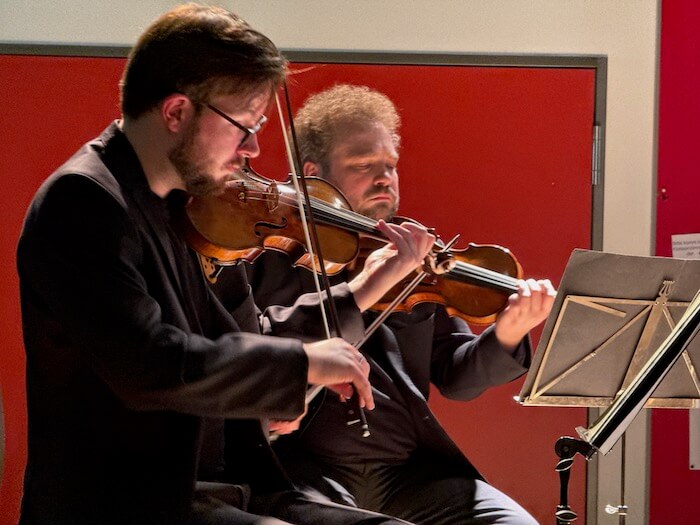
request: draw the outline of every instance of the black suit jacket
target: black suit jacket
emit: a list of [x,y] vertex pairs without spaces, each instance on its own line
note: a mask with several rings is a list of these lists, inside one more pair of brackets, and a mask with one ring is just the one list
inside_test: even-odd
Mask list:
[[[508,382],[524,374],[530,362],[530,344],[527,338],[523,340],[513,357],[500,346],[491,327],[478,336],[472,333],[466,323],[459,318],[449,317],[443,307],[425,303],[417,306],[412,313],[394,313],[367,343],[362,351],[369,356],[381,356],[376,360],[368,357],[377,377],[385,376],[400,392],[405,402],[417,436],[416,450],[410,453],[425,456],[454,470],[455,474],[472,478],[482,477],[444,430],[427,404],[431,382],[448,398],[459,400],[473,399],[490,387]],[[293,269],[284,255],[266,251],[248,270],[249,278],[258,307],[291,304],[294,297],[313,288],[311,273],[301,268]],[[314,431],[320,433],[322,443],[333,443],[334,436],[348,432],[347,428],[329,428],[310,412],[302,426],[304,431],[280,438],[274,447],[284,462],[287,458],[297,465],[305,458],[319,460],[313,448],[307,441],[309,427],[315,426]],[[381,455],[384,447],[382,436],[375,431],[353,458],[342,457],[336,460],[344,462],[362,461],[361,454],[368,455],[367,443],[375,442]],[[371,429],[373,419],[382,417],[381,410],[366,413]],[[341,281],[345,275],[333,277],[333,281]],[[354,326],[350,332],[358,340]],[[367,313],[366,325],[371,322]]]
[[[134,151],[115,123],[97,139],[87,144],[41,186],[29,208],[17,253],[27,365],[28,431],[29,446],[21,520],[22,524],[145,523],[175,524],[188,522],[198,462],[202,417],[228,418],[225,481],[251,484],[257,491],[273,491],[290,486],[267,442],[258,418],[293,418],[303,411],[308,362],[299,340],[263,336],[243,269],[233,269],[235,285],[232,291],[234,318],[226,312],[207,286],[188,249],[171,229],[167,204],[151,192]],[[296,334],[316,312],[313,300],[302,301],[293,308],[269,309],[263,324],[264,332]],[[338,292],[351,315],[360,318],[348,289]]]

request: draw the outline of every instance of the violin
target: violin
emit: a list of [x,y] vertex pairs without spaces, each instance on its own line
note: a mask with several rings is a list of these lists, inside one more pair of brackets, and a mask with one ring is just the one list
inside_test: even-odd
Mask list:
[[[225,190],[220,194],[191,198],[184,208],[185,214],[178,218],[186,240],[196,252],[220,266],[234,265],[241,261],[252,263],[266,248],[287,253],[294,265],[312,269],[312,263],[307,251],[296,191],[289,182],[282,183],[263,177],[248,165],[241,169],[242,177],[227,182]],[[373,225],[373,221],[352,212],[349,204],[341,192],[325,180],[314,177],[306,177],[325,268],[328,275],[335,275],[356,258],[360,249],[359,233],[363,232],[381,238],[382,234]]]
[[[278,182],[260,175],[248,165],[241,169],[241,176],[228,182],[221,194],[191,197],[178,220],[187,243],[201,255],[219,267],[237,264],[242,261],[252,263],[266,248],[287,253],[294,265],[311,269],[313,262],[307,252],[296,192],[289,182]],[[508,297],[518,289],[517,279],[522,276],[522,268],[510,251],[499,246],[471,244],[463,250],[447,249],[438,238],[425,266],[426,276],[398,309],[409,312],[417,303],[433,302],[445,305],[449,313],[476,324],[490,324],[507,304]],[[328,275],[335,275],[358,258],[359,254],[378,248],[389,240],[376,228],[376,221],[354,212],[341,191],[325,180],[314,177],[305,177],[324,262],[324,267]],[[403,286],[401,282],[373,308],[383,310]],[[401,218],[397,221],[412,220]]]
[[[406,298],[393,308],[394,311],[410,312],[417,304],[428,302],[444,305],[449,315],[459,317],[469,323],[477,325],[487,325],[494,322],[498,314],[507,306],[509,296],[518,291],[518,281],[523,275],[522,267],[513,254],[506,248],[496,245],[482,245],[471,243],[464,249],[449,249],[450,259],[449,269],[443,273],[429,272]],[[410,276],[393,287],[371,310],[384,311],[410,280]]]

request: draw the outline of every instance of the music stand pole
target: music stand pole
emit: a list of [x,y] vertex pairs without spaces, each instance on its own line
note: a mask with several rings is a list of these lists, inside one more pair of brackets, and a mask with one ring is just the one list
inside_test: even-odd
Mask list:
[[605,508],[606,513],[613,515],[614,514],[618,514],[619,519],[618,521],[619,525],[625,525],[628,507],[625,503],[625,478],[626,456],[626,437],[624,433],[620,439],[621,451],[621,465],[620,498],[620,504],[616,506],[607,504]]

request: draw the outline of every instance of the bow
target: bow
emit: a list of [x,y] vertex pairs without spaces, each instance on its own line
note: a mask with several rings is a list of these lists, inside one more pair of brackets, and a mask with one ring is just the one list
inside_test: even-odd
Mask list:
[[[285,97],[285,107],[289,121],[289,128],[291,137],[287,134],[284,115],[278,92],[274,95],[282,129],[282,133],[289,164],[291,177],[296,193],[307,249],[311,262],[314,281],[319,300],[323,323],[327,338],[331,338],[331,325],[329,321],[329,316],[336,336],[342,338],[341,328],[336,306],[330,290],[330,284],[326,270],[313,213],[306,180],[300,165],[301,157],[298,148],[298,143],[293,121],[288,86],[285,80],[283,90]],[[354,394],[350,400],[355,406],[359,419],[348,420],[348,425],[361,422],[362,437],[368,437],[370,433],[364,412],[360,405],[358,396]],[[306,397],[307,402],[317,395],[321,387],[310,389]],[[327,302],[323,301],[322,287],[326,294]],[[319,283],[319,273],[322,279]],[[326,304],[328,308],[328,314],[326,310]]]

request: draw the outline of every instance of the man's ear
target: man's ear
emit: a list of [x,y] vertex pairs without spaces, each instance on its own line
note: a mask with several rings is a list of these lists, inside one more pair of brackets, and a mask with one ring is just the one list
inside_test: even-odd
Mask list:
[[174,133],[181,131],[183,124],[192,118],[195,110],[194,105],[186,95],[176,93],[165,98],[160,105],[160,114],[168,130]]
[[304,176],[308,176],[319,177],[321,176],[321,172],[319,164],[311,161],[306,161],[303,166],[303,172]]

